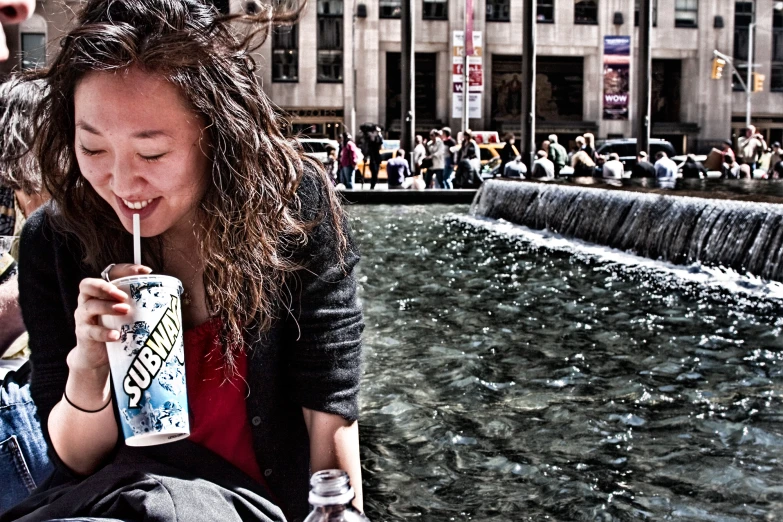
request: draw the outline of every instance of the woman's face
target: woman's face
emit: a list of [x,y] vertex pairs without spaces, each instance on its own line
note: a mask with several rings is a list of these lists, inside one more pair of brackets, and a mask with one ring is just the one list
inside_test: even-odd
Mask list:
[[121,73],[89,72],[79,83],[74,93],[75,116],[75,151],[81,173],[99,195],[112,206],[127,231],[132,231],[132,214],[140,214],[141,236],[150,237],[166,233],[174,237],[192,233],[196,209],[206,189],[211,165],[207,152],[209,143],[200,118],[190,109],[176,87],[157,76],[133,69]]

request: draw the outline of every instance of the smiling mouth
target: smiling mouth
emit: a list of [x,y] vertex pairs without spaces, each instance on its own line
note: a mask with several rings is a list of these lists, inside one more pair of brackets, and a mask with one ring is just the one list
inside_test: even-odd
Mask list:
[[123,199],[121,199],[124,205],[130,209],[138,210],[142,209],[146,207],[155,200],[155,198],[147,200],[141,201],[134,201],[134,202]]

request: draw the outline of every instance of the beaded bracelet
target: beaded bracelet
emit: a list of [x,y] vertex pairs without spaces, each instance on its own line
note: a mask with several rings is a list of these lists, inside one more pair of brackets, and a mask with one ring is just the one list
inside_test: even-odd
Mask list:
[[65,400],[69,405],[78,410],[85,413],[97,413],[103,410],[113,401],[110,397],[109,401],[105,405],[98,409],[94,410],[90,410],[84,409],[76,405],[69,399],[64,390],[63,396]]

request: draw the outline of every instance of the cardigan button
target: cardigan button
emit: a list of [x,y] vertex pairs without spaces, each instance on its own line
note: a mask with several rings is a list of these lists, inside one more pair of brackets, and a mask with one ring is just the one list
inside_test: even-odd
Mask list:
[[261,418],[258,416],[254,416],[251,421],[252,425],[257,427],[258,426],[261,424]]
[[272,469],[266,469],[264,472],[264,476],[267,477],[269,477],[272,473]]

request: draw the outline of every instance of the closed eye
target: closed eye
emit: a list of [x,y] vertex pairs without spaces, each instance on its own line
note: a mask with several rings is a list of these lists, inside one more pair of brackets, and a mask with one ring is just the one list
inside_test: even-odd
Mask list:
[[88,149],[82,145],[80,143],[80,150],[84,155],[89,156],[94,156],[104,151],[100,150],[92,150]]
[[165,156],[166,153],[162,153],[160,154],[148,156],[140,155],[141,158],[147,162],[152,163],[157,161],[164,156]]

